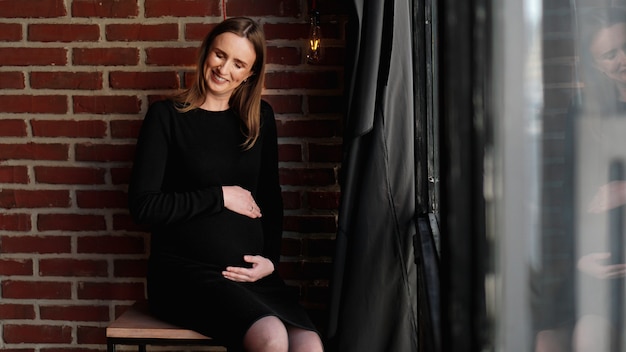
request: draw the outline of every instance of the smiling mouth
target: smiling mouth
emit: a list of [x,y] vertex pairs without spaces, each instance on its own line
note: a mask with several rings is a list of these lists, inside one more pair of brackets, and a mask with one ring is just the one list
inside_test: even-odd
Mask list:
[[213,80],[217,82],[218,83],[223,83],[228,81],[227,79],[219,75],[217,72],[213,71],[212,72],[212,76]]

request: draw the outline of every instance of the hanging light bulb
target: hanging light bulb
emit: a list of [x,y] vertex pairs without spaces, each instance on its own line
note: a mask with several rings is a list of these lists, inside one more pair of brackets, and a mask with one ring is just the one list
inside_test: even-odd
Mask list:
[[319,11],[315,7],[315,1],[313,1],[313,6],[309,14],[310,16],[310,23],[309,42],[307,46],[307,61],[310,63],[318,63],[321,58],[321,36],[320,19],[320,15]]

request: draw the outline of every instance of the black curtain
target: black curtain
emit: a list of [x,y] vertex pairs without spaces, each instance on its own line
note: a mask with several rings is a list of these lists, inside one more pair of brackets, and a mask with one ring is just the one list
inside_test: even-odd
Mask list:
[[417,278],[412,236],[416,233],[415,218],[416,205],[414,148],[415,142],[414,95],[411,18],[412,6],[411,0],[387,0],[381,1],[351,0],[352,17],[348,26],[347,39],[350,62],[346,66],[347,113],[346,114],[341,184],[341,199],[331,295],[330,317],[328,329],[329,349],[344,352],[412,352],[418,350],[417,292]]

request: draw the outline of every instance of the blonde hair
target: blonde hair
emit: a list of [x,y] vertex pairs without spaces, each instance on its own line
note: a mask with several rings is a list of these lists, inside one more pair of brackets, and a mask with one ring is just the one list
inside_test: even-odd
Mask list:
[[198,108],[203,104],[207,94],[208,86],[205,75],[205,64],[209,54],[209,50],[216,37],[224,33],[229,32],[248,39],[253,45],[256,55],[255,61],[251,69],[252,75],[238,87],[234,90],[229,100],[229,105],[244,124],[246,130],[242,132],[247,137],[242,146],[246,150],[251,148],[258,139],[260,132],[260,121],[261,95],[264,84],[266,51],[265,38],[262,27],[250,18],[242,17],[234,17],[225,20],[217,25],[204,39],[199,51],[197,62],[195,80],[191,86],[173,98],[177,102],[181,104],[179,110],[185,112]]

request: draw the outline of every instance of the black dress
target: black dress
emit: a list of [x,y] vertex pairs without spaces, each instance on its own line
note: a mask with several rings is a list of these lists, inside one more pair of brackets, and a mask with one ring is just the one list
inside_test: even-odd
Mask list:
[[[245,254],[259,254],[272,260],[277,268],[279,262],[283,212],[278,172],[276,125],[272,108],[262,101],[261,114],[261,132],[258,140],[251,149],[244,151],[241,146],[245,139],[242,133],[243,124],[232,110],[213,112],[197,109],[181,114],[172,101],[161,101],[153,104],[148,110],[139,135],[129,190],[129,205],[131,214],[136,222],[151,225],[151,249],[147,278],[149,303],[153,313],[163,319],[220,340],[234,350],[240,349],[244,334],[255,321],[266,316],[277,316],[287,324],[315,331],[314,326],[298,302],[294,291],[288,288],[276,272],[254,283],[239,283],[223,278],[221,272],[227,266],[249,266],[242,260]],[[261,210],[262,217],[255,220],[224,208],[221,186],[238,185],[250,191]]]

